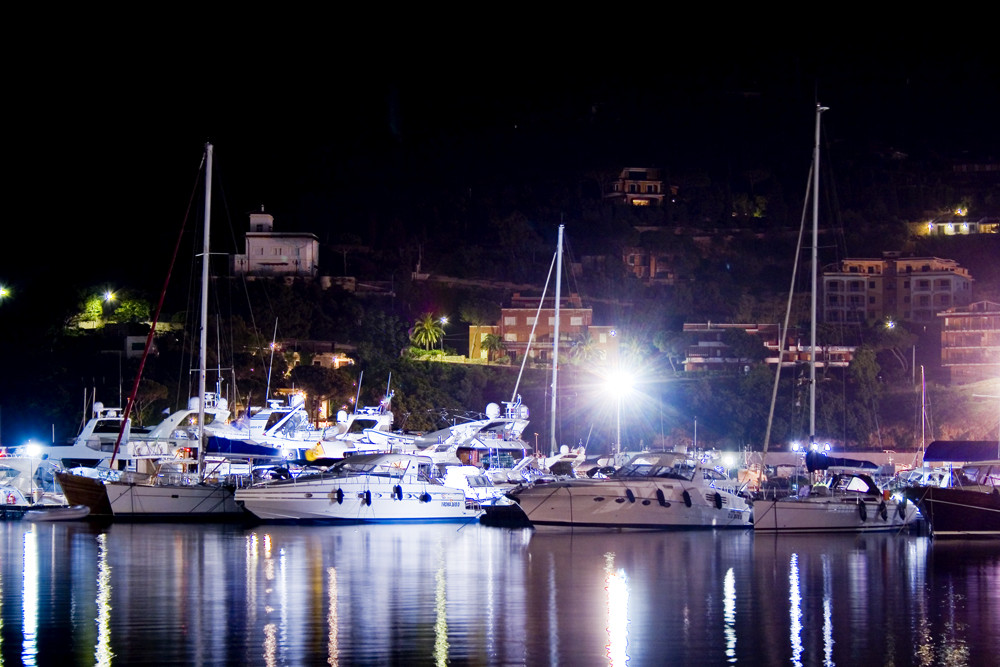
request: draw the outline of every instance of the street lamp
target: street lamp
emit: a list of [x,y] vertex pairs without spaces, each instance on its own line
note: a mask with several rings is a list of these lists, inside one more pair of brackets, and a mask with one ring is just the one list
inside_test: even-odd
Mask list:
[[618,465],[621,452],[621,414],[623,397],[631,391],[633,382],[632,376],[619,368],[607,378],[606,385],[607,389],[616,397],[616,437],[614,457],[614,464]]
[[444,326],[448,324],[448,319],[445,315],[440,318],[440,322],[442,326],[441,345],[441,350],[443,353],[443,343],[445,335],[444,334]]

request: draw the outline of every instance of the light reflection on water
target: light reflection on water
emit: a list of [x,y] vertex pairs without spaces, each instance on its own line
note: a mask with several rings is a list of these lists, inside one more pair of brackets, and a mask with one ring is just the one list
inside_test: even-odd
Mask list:
[[0,530],[0,664],[245,664],[252,665],[425,664],[634,665],[657,664],[988,664],[1000,649],[1000,542],[932,543],[925,537],[888,535],[840,536],[754,536],[752,532],[601,533],[443,525],[405,526],[227,526],[2,522]]

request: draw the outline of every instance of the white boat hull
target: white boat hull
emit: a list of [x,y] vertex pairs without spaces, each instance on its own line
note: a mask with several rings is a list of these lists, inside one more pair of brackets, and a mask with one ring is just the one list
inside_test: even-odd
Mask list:
[[208,484],[175,485],[171,484],[142,484],[106,481],[105,485],[114,518],[153,519],[179,518],[192,520],[243,516],[244,512],[236,503],[233,488],[224,485]]
[[754,529],[756,533],[777,532],[804,533],[850,533],[899,531],[915,521],[919,517],[916,504],[909,502],[897,503],[896,499],[883,500],[876,497],[855,498],[839,497],[803,498],[792,497],[776,500],[754,501]]
[[467,502],[463,490],[427,483],[416,483],[378,478],[341,478],[318,475],[271,483],[237,491],[236,500],[250,513],[264,521],[400,522],[476,521],[482,513],[482,508]]
[[23,518],[28,521],[39,522],[70,521],[84,519],[89,515],[90,509],[85,505],[74,505],[72,506],[55,506],[47,508],[43,508],[33,509],[26,512]]
[[675,529],[746,528],[751,525],[751,510],[743,498],[723,490],[717,490],[675,480],[657,478],[645,480],[576,480],[535,485],[512,493],[531,523],[537,526],[561,526],[630,529]]

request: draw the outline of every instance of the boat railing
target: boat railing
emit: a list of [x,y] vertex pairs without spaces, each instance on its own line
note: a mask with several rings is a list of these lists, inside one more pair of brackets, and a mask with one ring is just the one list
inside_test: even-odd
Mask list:
[[154,478],[150,478],[146,483],[153,485],[159,485],[164,484],[174,486],[191,486],[199,484],[202,478],[196,473],[163,472],[158,474]]

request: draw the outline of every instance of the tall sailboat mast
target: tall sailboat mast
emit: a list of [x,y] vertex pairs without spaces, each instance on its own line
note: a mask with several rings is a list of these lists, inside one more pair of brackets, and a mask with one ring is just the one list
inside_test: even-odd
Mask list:
[[198,450],[198,474],[200,479],[204,475],[205,455],[205,449],[208,444],[204,427],[205,421],[205,412],[207,345],[208,297],[210,234],[211,192],[213,165],[213,145],[209,143],[205,146],[206,158],[205,192],[203,238],[200,317],[199,332],[198,403],[199,407],[198,418],[199,445]]
[[810,329],[809,400],[809,445],[811,451],[815,443],[816,369],[816,357],[817,307],[818,291],[817,287],[818,273],[818,232],[819,198],[820,132],[820,123],[821,113],[829,109],[817,104],[816,111],[815,134],[813,161],[813,190],[812,197],[813,211],[811,261],[811,306]]
[[558,232],[558,239],[556,259],[555,309],[553,344],[552,378],[551,393],[551,420],[550,456],[554,456],[558,450],[556,435],[557,401],[557,384],[560,326],[561,276],[564,225],[559,225]]

